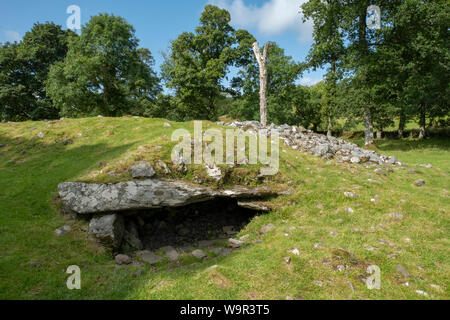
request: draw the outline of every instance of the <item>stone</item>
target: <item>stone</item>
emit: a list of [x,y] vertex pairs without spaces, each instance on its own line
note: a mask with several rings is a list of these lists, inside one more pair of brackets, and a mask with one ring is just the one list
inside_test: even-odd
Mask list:
[[233,226],[224,226],[222,229],[225,234],[230,235],[236,234],[237,232],[235,231]]
[[385,170],[384,172],[384,170],[380,168],[377,168],[373,171],[376,173],[380,175],[384,175],[386,176],[387,174]]
[[324,208],[322,204],[319,203],[319,205],[318,203],[316,207],[321,210]]
[[420,167],[428,168],[432,168],[432,165],[430,164],[419,164]]
[[350,162],[356,164],[360,163],[361,161],[361,159],[359,158],[360,157],[354,156],[350,158]]
[[396,271],[400,274],[405,277],[409,277],[410,275],[410,274],[402,265],[398,264],[396,267]]
[[173,262],[178,260],[179,259],[179,255],[177,251],[171,246],[166,246],[161,248],[165,253],[169,260]]
[[145,209],[178,207],[187,205],[225,197],[238,199],[245,198],[262,198],[277,195],[277,193],[266,187],[249,188],[241,186],[235,186],[229,189],[221,190],[216,190],[206,187],[194,186],[188,183],[179,181],[170,181],[155,179],[146,179],[135,181],[121,182],[112,184],[70,182],[60,183],[58,186],[58,192],[62,202],[64,212],[73,212],[81,215]]
[[319,242],[314,244],[314,248],[317,248],[315,249],[319,248],[323,247],[323,246],[322,242]]
[[167,122],[164,122],[163,126],[166,127],[171,127],[171,124]]
[[414,185],[419,187],[424,186],[426,182],[424,181],[426,180],[420,179],[418,181],[417,179],[414,183]]
[[416,290],[414,291],[420,295],[427,296],[428,296],[428,293],[422,290]]
[[119,254],[115,256],[115,260],[116,264],[121,265],[125,264],[129,264],[133,261],[132,260],[128,255],[123,254]]
[[55,230],[55,233],[58,237],[63,235],[67,233],[71,230],[71,227],[69,225],[65,225],[61,227],[60,227]]
[[389,217],[396,220],[400,220],[403,219],[403,214],[399,213],[389,213]]
[[249,234],[247,234],[242,236],[238,239],[241,241],[245,241],[248,240],[249,236]]
[[231,238],[228,241],[228,247],[234,248],[238,248],[242,246],[243,245],[243,241]]
[[377,249],[377,248],[370,246],[368,246],[364,248],[365,250],[370,251],[376,251]]
[[355,198],[357,196],[352,192],[344,192],[344,196],[351,198]]
[[291,251],[289,251],[295,255],[299,256],[300,254],[299,250],[296,248],[292,249]]
[[172,173],[171,172],[171,171],[165,162],[161,160],[158,160],[156,164],[159,168],[160,167],[163,172],[163,173],[168,174]]
[[264,234],[274,229],[276,227],[272,224],[266,224],[268,225],[263,225],[265,226],[261,227],[260,231],[263,235]]
[[202,250],[198,249],[197,249],[193,251],[192,252],[191,254],[196,258],[201,260],[202,259],[206,257],[207,256]]
[[349,207],[345,208],[345,210],[346,212],[351,214],[354,213],[354,209],[350,207]]
[[378,184],[380,185],[383,183],[377,180],[373,179],[368,178],[370,179],[367,179],[367,181],[374,184]]
[[140,257],[142,260],[143,261],[151,265],[162,261],[164,259],[153,252],[148,250],[142,250],[144,251],[140,251],[136,252],[136,255]]
[[92,218],[89,225],[89,235],[96,239],[105,246],[110,247],[114,249],[118,249],[121,245],[125,229],[124,222],[122,217],[116,214],[111,214]]
[[318,280],[313,280],[313,284],[317,286],[322,287],[324,286],[323,282]]
[[43,132],[39,132],[37,136],[40,138],[44,138],[44,133]]
[[270,210],[270,208],[266,206],[261,205],[253,202],[242,201],[238,201],[237,205],[242,208],[244,208],[257,211],[265,212],[269,212]]
[[133,178],[150,178],[154,176],[155,172],[153,168],[150,163],[141,161],[138,164],[131,166],[130,170]]
[[287,256],[289,257],[285,257],[284,260],[286,264],[290,264],[291,260],[291,257]]
[[205,164],[205,167],[207,171],[208,176],[213,179],[217,181],[220,181],[222,178],[222,173],[220,168],[215,164],[209,165]]
[[437,291],[442,292],[443,292],[443,290],[441,286],[434,284],[430,284],[430,287]]

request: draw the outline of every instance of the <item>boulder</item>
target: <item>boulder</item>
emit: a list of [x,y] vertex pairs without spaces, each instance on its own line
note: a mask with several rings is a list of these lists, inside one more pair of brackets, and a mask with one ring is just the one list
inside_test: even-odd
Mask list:
[[121,245],[124,233],[124,222],[122,217],[116,214],[110,214],[99,217],[95,217],[90,221],[89,228],[89,235],[98,240],[102,244],[107,247],[110,247],[114,249],[118,249]]
[[75,182],[66,182],[58,185],[58,190],[63,206],[64,211],[69,212],[74,212],[81,215],[145,209],[177,207],[224,197],[240,199],[251,198],[260,198],[277,195],[277,193],[266,187],[249,188],[241,186],[235,186],[231,189],[219,190],[213,190],[206,187],[194,186],[185,182],[160,180],[156,179],[147,179],[136,181],[122,182],[114,184],[87,183]]
[[154,176],[155,172],[153,168],[150,163],[146,162],[139,162],[138,164],[134,165],[130,168],[131,174],[133,178],[150,178]]

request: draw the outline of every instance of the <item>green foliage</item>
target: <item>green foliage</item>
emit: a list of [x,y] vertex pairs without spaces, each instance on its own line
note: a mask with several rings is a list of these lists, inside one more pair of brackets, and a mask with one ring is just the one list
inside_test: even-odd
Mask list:
[[[279,47],[273,42],[269,47],[267,63],[268,81],[268,121],[278,124],[284,123],[297,124],[298,120],[296,117],[297,108],[304,106],[306,102],[304,92],[304,88],[295,86],[295,82],[301,72],[301,66],[293,61],[292,57],[286,56],[283,49]],[[240,81],[235,81],[233,84],[236,91],[241,93],[232,106],[231,115],[237,118],[244,119],[259,120],[259,70],[256,59],[253,55],[250,61],[243,69],[239,71]]]
[[101,14],[93,17],[82,29],[81,36],[72,35],[69,39],[69,49],[65,60],[52,66],[47,83],[47,90],[57,107],[61,109],[60,114],[68,116],[92,115],[101,114],[107,116],[116,116],[129,113],[140,114],[155,100],[157,95],[161,90],[158,79],[152,68],[154,61],[150,51],[146,49],[138,49],[138,40],[135,36],[135,29],[121,17],[105,14]]
[[229,66],[234,64],[239,65],[244,64],[249,58],[249,51],[254,38],[246,31],[236,31],[229,25],[230,15],[227,11],[211,5],[206,5],[200,19],[200,24],[194,32],[184,32],[176,40],[171,43],[170,52],[161,68],[164,79],[168,87],[175,91],[173,102],[179,120],[198,119],[216,119],[218,102],[222,93],[226,91],[221,82],[226,75]]
[[63,31],[60,26],[48,22],[43,24],[36,23],[30,31],[26,33],[23,39],[20,43],[6,43],[0,47],[0,118],[7,120],[46,119],[51,119],[58,116],[58,111],[53,107],[51,99],[49,98],[44,84],[47,78],[51,65],[59,61],[63,60],[67,52],[67,40],[72,31]]

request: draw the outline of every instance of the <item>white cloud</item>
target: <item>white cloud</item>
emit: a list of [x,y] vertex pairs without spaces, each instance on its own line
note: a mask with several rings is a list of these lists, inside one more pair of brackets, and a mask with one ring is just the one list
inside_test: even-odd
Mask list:
[[322,81],[322,79],[307,77],[302,77],[300,80],[300,84],[304,86],[312,86],[316,84],[321,81]]
[[15,41],[19,42],[21,39],[22,38],[18,32],[11,30],[9,30],[4,32],[7,41],[15,42],[13,41]]
[[253,5],[246,5],[243,0],[209,0],[210,3],[216,5],[229,11],[231,15],[231,23],[237,27],[242,28],[249,28],[256,27],[261,34],[270,35],[278,35],[288,30],[298,32],[298,41],[305,42],[311,40],[312,30],[312,22],[303,23],[300,6],[307,0],[270,0],[266,2],[260,7]]

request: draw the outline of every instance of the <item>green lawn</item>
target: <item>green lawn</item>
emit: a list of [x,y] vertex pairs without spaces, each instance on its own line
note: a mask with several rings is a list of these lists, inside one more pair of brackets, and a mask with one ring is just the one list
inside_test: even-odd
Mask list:
[[[0,299],[284,299],[288,296],[297,299],[449,299],[450,261],[449,255],[450,165],[449,139],[406,140],[382,140],[376,142],[380,153],[397,156],[406,166],[381,177],[363,165],[338,164],[334,161],[329,162],[292,150],[282,152],[280,175],[267,182],[271,186],[280,188],[291,187],[294,193],[273,200],[274,212],[256,217],[240,234],[249,234],[248,245],[225,257],[211,257],[201,262],[185,258],[180,265],[165,262],[153,267],[146,265],[116,267],[110,253],[103,251],[87,239],[86,222],[69,220],[60,214],[56,188],[59,182],[76,180],[93,181],[117,181],[129,178],[127,168],[132,162],[144,159],[168,159],[171,148],[170,136],[174,128],[192,128],[192,123],[171,123],[173,127],[163,127],[164,119],[126,118],[87,118],[45,122],[4,123],[0,127],[0,179]],[[359,279],[368,276],[366,269],[371,264],[381,268],[381,290],[369,290]],[[82,290],[66,289],[66,267],[78,264],[82,273]],[[252,168],[236,168],[229,182],[251,182],[245,176],[252,176]],[[72,226],[72,231],[61,237],[56,237],[53,230],[67,223]],[[277,227],[262,237],[258,230],[269,222]],[[191,180],[202,173],[196,168],[190,170],[183,178]],[[399,263],[411,274],[407,279],[396,271]],[[404,214],[402,220],[394,220],[388,216],[392,212]],[[412,182],[423,178],[427,184],[417,188]],[[357,198],[344,197],[344,191],[353,191]],[[368,183],[368,178],[380,180],[382,185]],[[301,252],[298,256],[288,252],[294,247]],[[429,164],[434,167],[426,169],[416,164]],[[144,271],[138,278],[133,275],[138,269]],[[419,295],[416,290],[425,291],[429,296]],[[288,256],[292,256],[289,265],[283,259]],[[347,207],[353,208],[353,213],[345,212]],[[407,173],[414,168],[418,173]],[[369,252],[369,246],[377,249]]]

